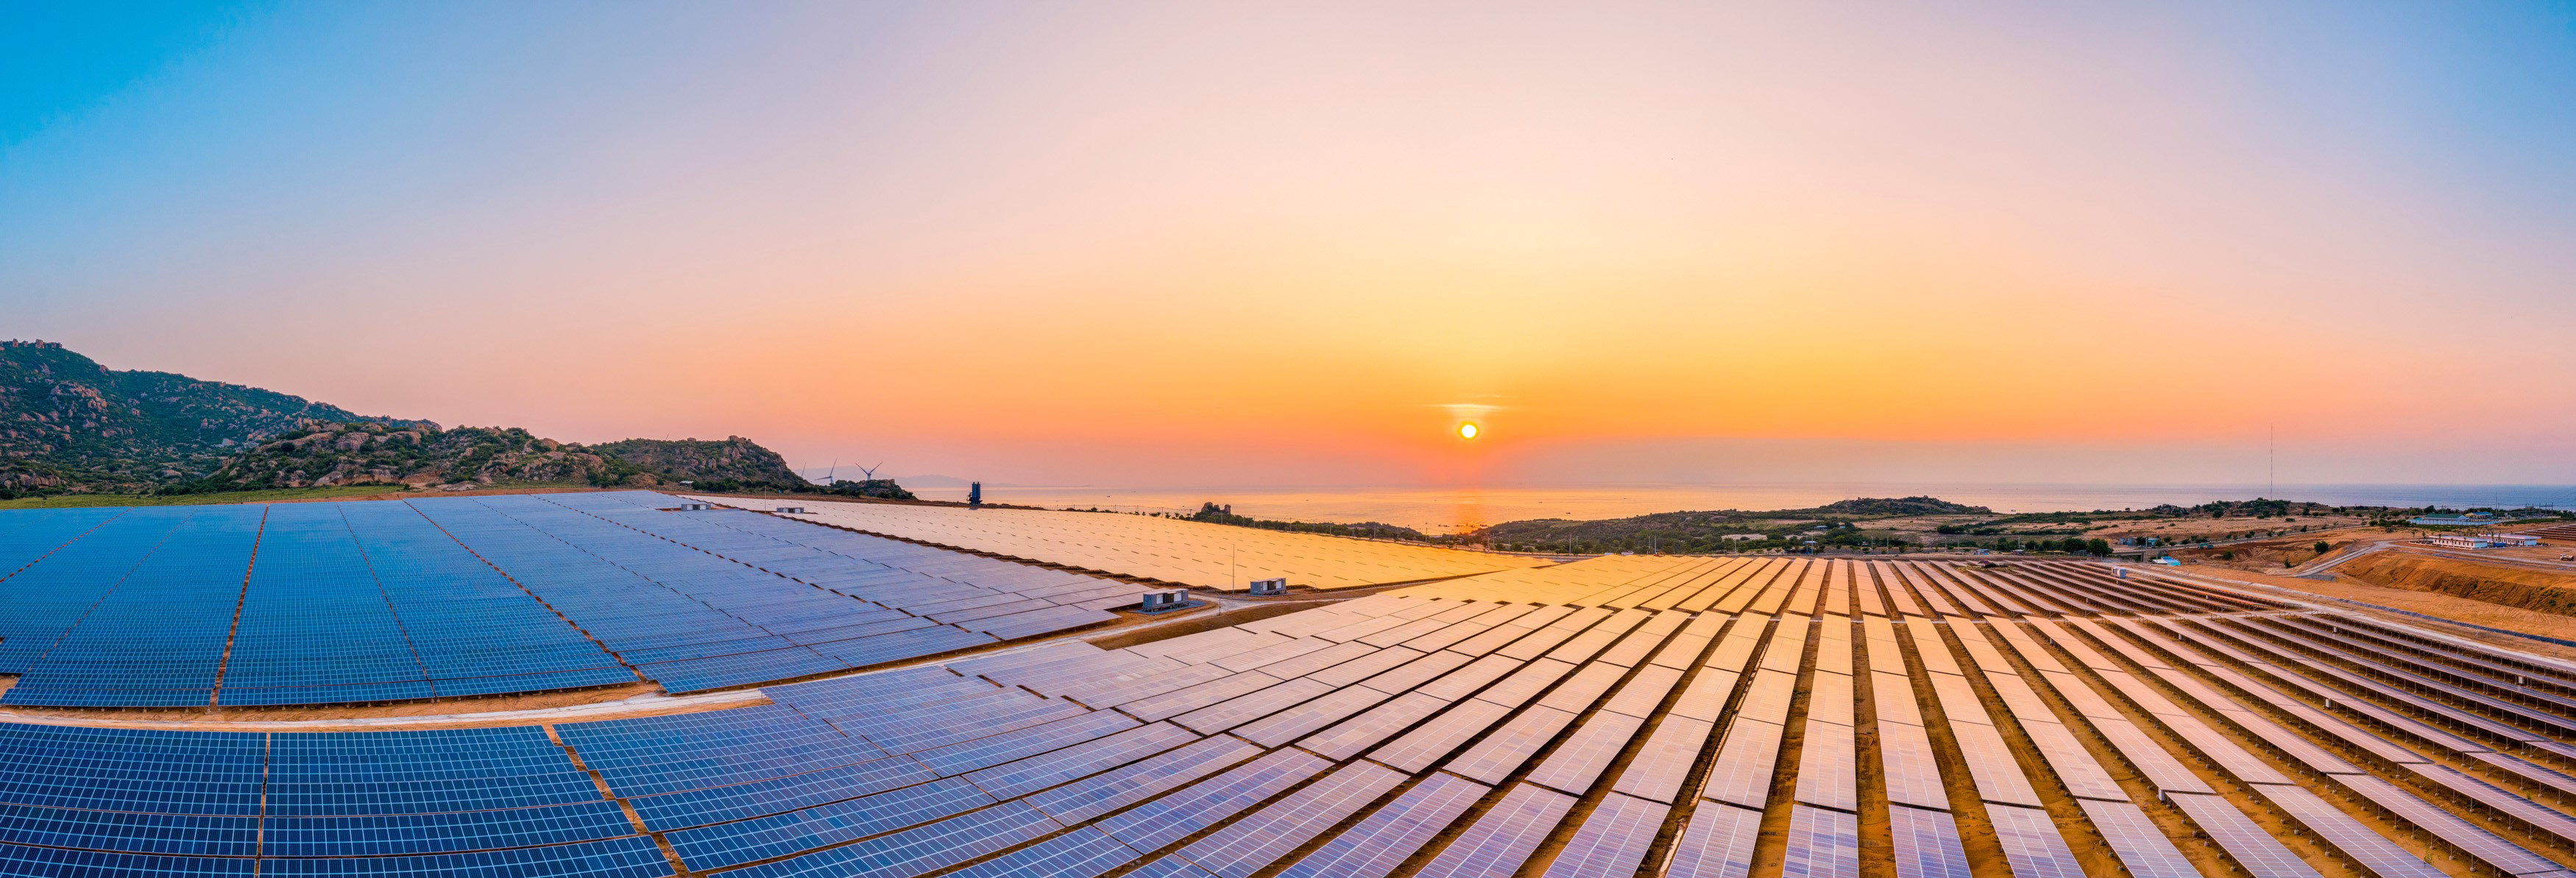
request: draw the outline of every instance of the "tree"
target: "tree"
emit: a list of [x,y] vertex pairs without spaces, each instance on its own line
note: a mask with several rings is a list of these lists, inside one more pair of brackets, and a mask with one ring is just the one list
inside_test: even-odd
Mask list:
[[2317,554],[2322,555],[2330,551],[2331,545],[2325,541],[2319,541],[2313,545]]
[[2088,540],[2085,546],[2085,550],[2098,557],[2106,557],[2112,554],[2113,548],[2107,540],[2099,538]]

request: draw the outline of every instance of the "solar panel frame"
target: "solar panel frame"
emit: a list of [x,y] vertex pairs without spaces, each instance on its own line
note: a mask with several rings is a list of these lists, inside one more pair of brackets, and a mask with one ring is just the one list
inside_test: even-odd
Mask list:
[[1893,805],[1889,809],[1893,852],[1897,878],[1970,878],[1971,874],[1955,819],[1947,811],[1922,809]]
[[1669,878],[1746,878],[1750,871],[1762,813],[1717,802],[1702,802],[1692,814],[1690,823],[1674,845],[1665,874]]
[[2189,817],[2195,826],[2217,844],[2252,878],[2316,878],[2320,874],[2243,813],[2218,795],[2168,794],[2166,801]]
[[1513,786],[1495,806],[1480,817],[1414,875],[1418,878],[1497,878],[1513,874],[1560,823],[1577,801],[1572,797],[1531,785],[1522,784]]

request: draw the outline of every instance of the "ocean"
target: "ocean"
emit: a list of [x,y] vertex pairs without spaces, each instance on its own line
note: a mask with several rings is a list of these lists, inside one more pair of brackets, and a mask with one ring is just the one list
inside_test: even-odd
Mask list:
[[[1138,512],[1195,512],[1204,501],[1232,505],[1237,514],[1269,519],[1346,522],[1380,521],[1442,534],[1498,522],[1542,518],[1597,519],[1682,510],[1807,508],[1847,498],[1926,496],[2008,512],[2088,511],[2267,497],[2341,505],[2576,508],[2576,486],[2502,485],[2282,485],[2268,490],[2262,485],[1968,484],[1815,484],[1735,485],[1602,485],[1571,487],[1254,487],[1124,488],[1089,486],[986,486],[985,501],[1056,508],[1099,508]],[[925,500],[964,500],[964,487],[913,488]]]

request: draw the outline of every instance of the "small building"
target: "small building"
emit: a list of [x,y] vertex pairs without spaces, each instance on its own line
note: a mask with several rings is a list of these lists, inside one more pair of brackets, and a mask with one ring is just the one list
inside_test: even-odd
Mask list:
[[2426,537],[2423,542],[2437,547],[2457,549],[2481,549],[2518,546],[2536,546],[2541,543],[2538,537],[2525,534],[2480,533],[2476,534],[2437,534]]
[[1721,536],[1721,540],[1731,542],[1764,540],[1770,538],[1764,534],[1729,534]]

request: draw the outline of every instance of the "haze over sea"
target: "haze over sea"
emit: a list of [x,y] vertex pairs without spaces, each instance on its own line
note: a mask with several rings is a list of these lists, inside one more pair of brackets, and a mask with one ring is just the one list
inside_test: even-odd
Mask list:
[[[2261,485],[1784,483],[1721,485],[1603,485],[1556,487],[1250,487],[1142,488],[986,485],[986,502],[1065,508],[1100,508],[1146,512],[1195,512],[1203,501],[1233,505],[1235,513],[1261,518],[1342,522],[1381,521],[1439,533],[1497,522],[1541,518],[1598,519],[1683,510],[1808,508],[1847,498],[1927,496],[2011,513],[2140,508],[2268,497],[2343,505],[2576,508],[2576,486],[2522,485]],[[940,481],[908,486],[925,500],[964,500],[967,489]]]

